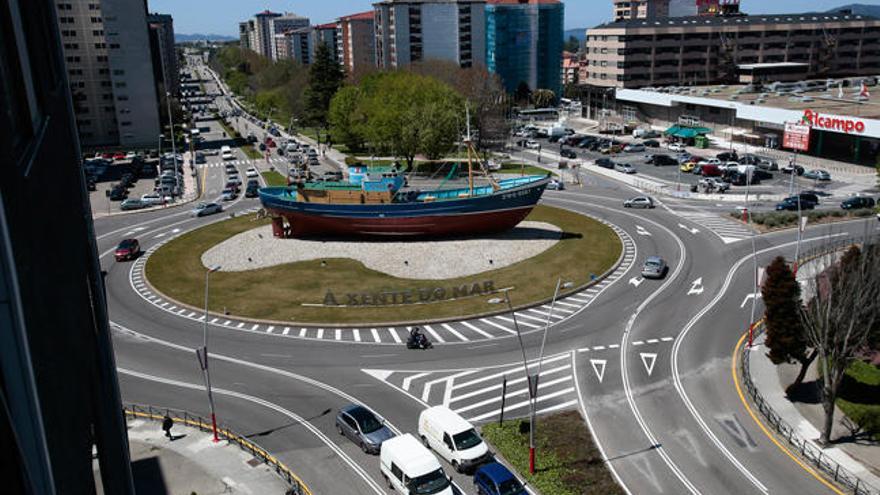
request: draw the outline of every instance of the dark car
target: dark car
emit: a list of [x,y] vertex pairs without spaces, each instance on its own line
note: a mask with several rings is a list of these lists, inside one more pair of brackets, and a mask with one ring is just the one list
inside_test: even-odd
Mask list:
[[259,187],[257,186],[252,187],[248,186],[246,189],[245,193],[245,197],[248,198],[254,198],[259,196]]
[[603,168],[609,169],[613,169],[614,167],[614,163],[611,159],[607,158],[600,158],[595,161],[596,165]]
[[481,466],[474,474],[474,492],[478,495],[526,495],[527,493],[524,487],[511,471],[501,464],[496,462],[492,462]]
[[642,144],[647,147],[657,148],[661,146],[660,145],[659,141],[652,139],[651,139],[644,141]]
[[384,420],[363,406],[355,404],[351,404],[340,409],[335,421],[336,429],[339,434],[347,437],[356,444],[366,453],[378,454],[384,441],[395,436],[393,432],[384,424]]
[[570,149],[564,149],[559,152],[561,156],[566,158],[573,159],[577,158],[577,156],[576,152]]
[[656,155],[652,155],[651,163],[655,166],[674,166],[678,165],[678,161],[676,159],[664,154],[660,154]]
[[761,179],[755,174],[748,174],[737,171],[731,171],[726,174],[724,178],[733,185],[739,186],[752,185],[756,185],[760,183]]
[[140,248],[138,240],[133,238],[121,240],[114,253],[116,261],[123,261],[135,259],[140,253]]
[[799,198],[795,196],[786,198],[781,202],[776,205],[775,209],[779,211],[788,210],[786,211],[809,210],[815,208],[816,204]]
[[126,188],[122,186],[116,185],[110,190],[109,195],[109,199],[112,201],[122,201],[127,198],[128,192]]
[[729,152],[723,152],[716,155],[716,157],[723,162],[734,161],[738,161],[738,155],[734,150]]
[[847,210],[867,208],[873,208],[875,205],[875,199],[868,197],[853,197],[845,200],[840,205],[842,209]]

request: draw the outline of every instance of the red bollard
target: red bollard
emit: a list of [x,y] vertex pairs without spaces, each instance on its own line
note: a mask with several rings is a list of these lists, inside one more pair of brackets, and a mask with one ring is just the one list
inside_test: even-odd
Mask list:
[[529,454],[529,470],[530,474],[534,474],[535,472],[535,451],[534,447],[530,447]]

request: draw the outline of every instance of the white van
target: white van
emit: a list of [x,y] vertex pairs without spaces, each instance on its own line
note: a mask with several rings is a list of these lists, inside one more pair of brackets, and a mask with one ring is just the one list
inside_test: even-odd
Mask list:
[[443,470],[439,462],[430,451],[421,445],[415,437],[410,434],[405,434],[385,440],[381,445],[380,456],[380,470],[389,487],[396,492],[405,495],[431,494],[446,495],[453,495],[451,480]]
[[418,425],[418,432],[424,444],[432,449],[445,459],[459,472],[463,472],[480,464],[491,460],[492,456],[485,443],[470,423],[446,406],[439,405],[423,410],[420,415]]
[[222,160],[233,160],[234,156],[231,149],[228,145],[225,145],[221,147],[221,156]]

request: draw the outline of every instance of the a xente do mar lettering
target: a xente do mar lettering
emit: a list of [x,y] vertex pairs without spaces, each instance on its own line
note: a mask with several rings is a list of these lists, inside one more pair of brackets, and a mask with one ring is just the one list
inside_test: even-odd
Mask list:
[[379,291],[373,292],[349,292],[338,295],[327,289],[322,306],[380,306],[418,304],[447,301],[463,298],[487,295],[495,292],[494,281],[483,281],[451,287],[433,287],[413,289]]
[[805,110],[804,117],[809,124],[813,127],[821,129],[836,130],[848,133],[864,133],[866,128],[864,122],[857,120],[835,117],[826,117],[809,109]]

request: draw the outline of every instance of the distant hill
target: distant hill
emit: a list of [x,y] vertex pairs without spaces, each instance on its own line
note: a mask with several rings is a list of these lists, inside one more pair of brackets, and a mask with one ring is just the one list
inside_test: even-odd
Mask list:
[[853,13],[857,15],[865,15],[877,17],[880,17],[880,5],[856,4],[850,4],[839,7],[830,10],[829,12],[837,12],[841,10],[852,10]]
[[175,42],[189,42],[205,40],[212,41],[230,41],[237,40],[237,37],[217,34],[203,34],[197,33],[191,34],[179,33],[175,33]]
[[577,28],[573,29],[569,29],[564,32],[564,39],[567,40],[572,36],[576,38],[580,41],[583,41],[585,38],[585,32],[586,28]]

